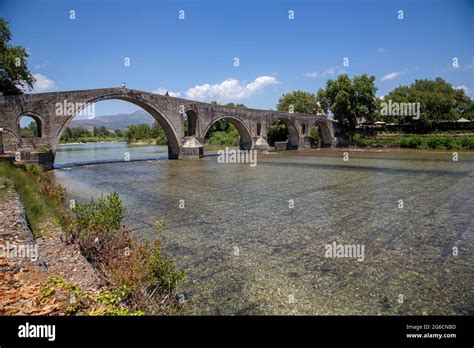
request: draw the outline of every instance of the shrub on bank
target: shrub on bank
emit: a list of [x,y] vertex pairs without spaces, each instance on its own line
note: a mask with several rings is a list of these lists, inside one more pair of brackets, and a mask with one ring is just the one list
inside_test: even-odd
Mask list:
[[405,148],[419,148],[423,143],[423,142],[422,138],[416,135],[414,135],[407,138],[402,139],[401,144],[400,142],[400,147]]
[[464,137],[460,142],[461,146],[466,149],[474,149],[474,137]]
[[72,218],[65,227],[70,240],[78,243],[81,252],[100,274],[105,281],[115,288],[124,286],[131,291],[122,299],[135,310],[141,310],[151,314],[166,313],[174,314],[183,307],[179,304],[177,289],[185,277],[185,273],[174,268],[172,260],[163,255],[160,240],[150,244],[142,244],[137,241],[130,230],[123,226],[124,210],[121,200],[117,193],[112,193],[111,195],[103,196],[97,200],[92,200],[88,203],[77,203],[73,211]]

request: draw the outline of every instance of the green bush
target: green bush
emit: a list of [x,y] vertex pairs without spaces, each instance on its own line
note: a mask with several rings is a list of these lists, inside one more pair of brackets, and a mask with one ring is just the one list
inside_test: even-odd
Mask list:
[[174,263],[172,259],[164,257],[161,248],[161,243],[157,241],[153,245],[149,252],[147,260],[149,269],[149,273],[148,276],[149,280],[154,287],[158,286],[159,293],[168,293],[174,291],[178,285],[184,281],[186,275],[185,271],[175,270],[173,266]]
[[465,137],[460,141],[460,145],[465,149],[474,149],[474,137]]
[[235,128],[230,130],[230,132],[221,131],[217,131],[212,134],[209,140],[209,144],[214,145],[224,145],[235,146],[239,145],[239,136],[238,132]]
[[400,144],[401,147],[404,148],[419,148],[423,143],[423,139],[420,137],[416,135],[403,139],[402,140]]
[[428,138],[427,143],[428,147],[434,149],[442,148],[446,147],[446,139],[438,137]]
[[118,194],[115,192],[107,196],[101,196],[97,201],[93,199],[88,203],[83,204],[78,202],[74,210],[77,232],[82,233],[89,231],[99,232],[109,232],[118,230],[120,228],[124,215],[124,210],[121,199]]
[[353,143],[357,146],[360,147],[364,147],[369,146],[371,145],[371,141],[367,138],[359,134],[355,134],[352,138]]

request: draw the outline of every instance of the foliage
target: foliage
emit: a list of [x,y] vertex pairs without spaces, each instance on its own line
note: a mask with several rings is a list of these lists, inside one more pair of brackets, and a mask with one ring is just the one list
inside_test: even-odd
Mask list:
[[317,99],[320,104],[322,109],[327,113],[332,112],[334,118],[342,128],[346,132],[351,136],[353,135],[358,121],[363,119],[368,120],[374,119],[377,104],[375,94],[377,90],[374,82],[376,76],[369,76],[366,74],[354,76],[351,80],[347,74],[342,74],[335,80],[328,80],[325,89],[320,89],[317,94]]
[[281,96],[277,105],[277,111],[290,112],[290,106],[294,107],[293,108],[293,112],[311,114],[315,111],[320,112],[321,110],[318,104],[318,101],[315,95],[311,93],[298,90],[289,93],[283,94],[282,98]]
[[24,206],[26,218],[35,236],[40,236],[44,234],[44,222],[60,225],[62,206],[65,200],[65,189],[60,186],[53,183],[50,178],[39,165],[29,164],[26,167],[26,171],[14,166],[10,162],[2,161],[0,164],[0,177],[6,178],[11,182],[18,193]]
[[374,137],[366,137],[359,134],[355,134],[352,139],[354,144],[359,147],[368,147],[399,146],[403,148],[424,149],[430,148],[433,149],[464,149],[469,150],[474,148],[474,137],[466,137],[460,138],[452,135],[446,134],[443,136],[439,135],[435,136],[430,135],[426,136],[421,136],[416,134],[404,135],[396,135],[388,137],[384,136],[382,138]]
[[156,145],[167,145],[167,139],[166,135],[164,131],[155,121],[151,128],[148,124],[130,125],[128,126],[124,133],[127,142],[130,143],[151,139],[156,139]]
[[275,141],[276,142],[282,141],[286,141],[288,140],[289,132],[287,127],[282,120],[277,120],[277,121],[270,125],[268,133],[268,142],[270,146],[274,146]]
[[[429,123],[433,121],[448,120],[456,120],[462,117],[469,119],[474,120],[474,103],[465,93],[464,89],[457,89],[439,77],[433,80],[425,79],[417,80],[409,86],[400,86],[396,88],[384,97],[386,104],[390,100],[399,103],[420,103],[420,122],[425,123]],[[408,122],[413,122],[412,116],[387,116],[382,119],[387,122],[403,123]]]
[[321,136],[319,132],[316,128],[312,128],[310,131],[310,136],[314,139],[319,139]]
[[4,19],[0,17],[0,92],[6,95],[22,94],[22,89],[27,88],[32,89],[35,81],[34,76],[28,71],[26,60],[29,56],[25,49],[20,46],[10,46],[9,42],[11,39],[11,33],[8,26],[8,22]]
[[64,131],[60,139],[61,142],[79,142],[80,139],[83,139],[88,137],[92,137],[92,136],[91,132],[86,129],[82,128],[71,128],[67,127]]
[[243,104],[239,103],[236,104],[231,102],[232,103],[228,103],[224,106],[232,107],[236,107],[245,108],[247,107]]
[[213,132],[209,140],[209,144],[214,145],[221,145],[238,146],[239,144],[239,134],[236,128],[234,127],[230,131],[226,132],[225,131],[221,131]]
[[[94,127],[93,130],[93,136],[96,137],[102,137],[111,136],[111,132],[104,126],[99,126],[101,127]],[[112,133],[113,135],[116,133]]]
[[240,136],[236,127],[232,123],[225,119],[219,119],[212,125],[206,134],[205,138],[209,144],[214,145],[224,145],[235,146],[239,145]]
[[111,315],[116,316],[128,316],[145,315],[145,311],[133,311],[124,303],[124,299],[130,294],[130,289],[125,285],[117,287],[111,291],[104,291],[99,294],[95,294],[88,291],[84,291],[76,285],[65,281],[64,279],[53,274],[40,290],[40,302],[45,303],[50,301],[52,297],[56,292],[61,291],[65,293],[67,298],[74,298],[74,300],[66,309],[67,314],[71,315],[82,314],[107,316]]
[[[73,216],[65,227],[70,240],[78,243],[82,254],[86,257],[112,287],[124,290],[117,299],[117,294],[104,296],[99,300],[105,303],[115,305],[119,302],[135,310],[144,311],[148,313],[174,312],[180,310],[181,306],[177,299],[176,292],[180,283],[185,279],[185,273],[174,269],[172,260],[163,255],[161,244],[158,240],[151,244],[142,244],[137,241],[130,230],[126,229],[123,225],[124,210],[120,198],[115,192],[110,195],[103,196],[97,200],[92,200],[88,203],[78,203],[73,211]],[[109,315],[123,314],[120,307],[96,314]],[[163,229],[163,222],[159,223],[156,228]]]
[[109,232],[119,229],[124,216],[124,209],[120,198],[118,194],[115,192],[107,196],[101,196],[97,201],[93,199],[88,203],[77,203],[74,211],[76,219],[76,227],[81,232],[86,232],[91,230],[99,232]]
[[400,146],[404,148],[417,148],[419,147],[423,144],[423,140],[420,136],[414,135],[407,138],[404,138],[401,143]]
[[34,121],[32,122],[30,122],[27,126],[23,127],[20,128],[20,137],[23,138],[33,138],[38,137],[38,126],[36,122]]

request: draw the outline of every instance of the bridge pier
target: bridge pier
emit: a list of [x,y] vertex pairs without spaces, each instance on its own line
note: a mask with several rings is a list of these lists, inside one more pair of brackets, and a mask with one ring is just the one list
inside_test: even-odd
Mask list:
[[270,147],[267,141],[261,136],[255,140],[254,150],[256,150],[262,153],[268,153]]
[[186,138],[184,143],[181,148],[181,150],[178,158],[181,159],[198,159],[203,158],[204,154],[203,150],[203,146],[199,140],[194,136],[191,136]]

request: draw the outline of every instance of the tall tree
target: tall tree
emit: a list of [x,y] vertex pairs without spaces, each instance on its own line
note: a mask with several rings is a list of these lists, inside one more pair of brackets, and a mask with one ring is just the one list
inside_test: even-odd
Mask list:
[[375,76],[369,76],[365,74],[351,78],[346,74],[342,74],[335,80],[328,80],[325,89],[320,89],[316,95],[321,107],[326,113],[331,112],[333,117],[346,132],[352,137],[358,121],[375,119],[376,111],[376,98],[375,94],[377,90],[375,83]]
[[314,110],[319,111],[321,110],[318,104],[316,96],[312,93],[298,90],[283,95],[281,96],[277,105],[277,111],[290,112],[291,108],[294,112],[301,113],[312,114]]
[[[433,121],[450,120],[455,120],[463,117],[469,119],[474,119],[473,101],[466,95],[464,89],[457,89],[443,79],[439,77],[433,80],[425,79],[421,80],[417,80],[409,86],[400,86],[396,88],[384,97],[384,102],[388,104],[390,100],[393,103],[420,103],[420,121],[423,123],[429,123]],[[413,119],[411,115],[389,115],[383,119],[390,122],[404,123]]]
[[0,92],[7,95],[21,94],[23,89],[27,87],[31,90],[35,81],[34,77],[29,71],[27,67],[26,59],[29,55],[23,47],[19,46],[10,46],[9,42],[11,39],[11,33],[8,26],[8,22],[1,18],[0,19]]

